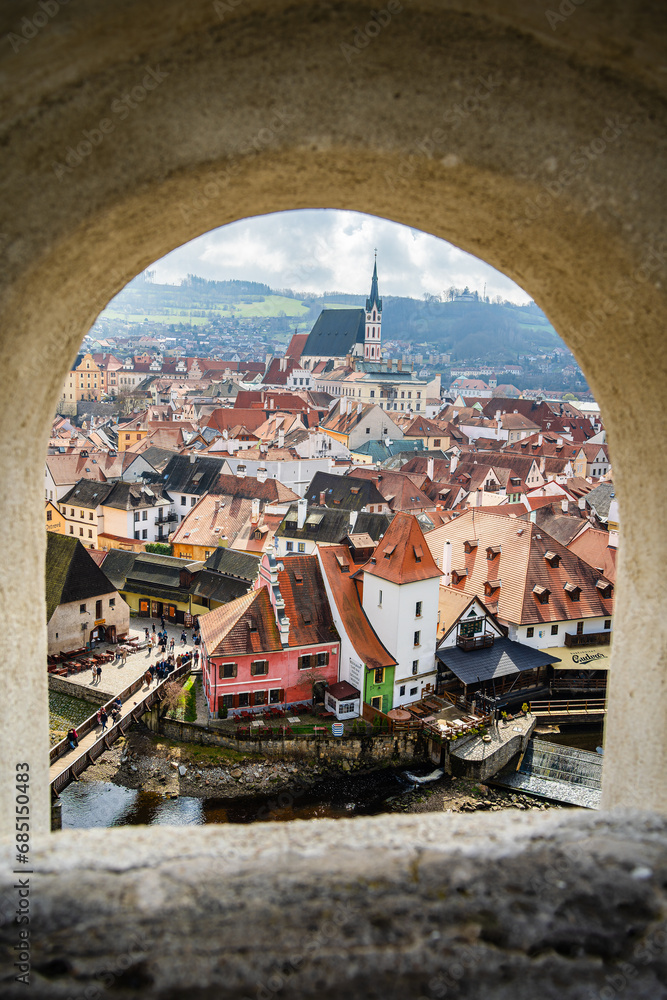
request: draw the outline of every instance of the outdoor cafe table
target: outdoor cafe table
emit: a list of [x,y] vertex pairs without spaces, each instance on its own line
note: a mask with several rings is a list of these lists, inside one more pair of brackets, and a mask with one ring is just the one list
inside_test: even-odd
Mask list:
[[390,719],[401,722],[406,721],[410,721],[411,717],[411,713],[403,709],[391,709],[387,714]]

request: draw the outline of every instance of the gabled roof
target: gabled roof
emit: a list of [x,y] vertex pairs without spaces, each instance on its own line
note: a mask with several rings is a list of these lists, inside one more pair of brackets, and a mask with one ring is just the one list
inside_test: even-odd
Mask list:
[[282,648],[280,636],[267,588],[261,587],[200,617],[200,626],[202,637],[209,655],[224,658],[232,658],[239,655],[277,651]]
[[308,337],[301,356],[342,357],[352,352],[356,343],[363,344],[365,339],[365,314],[363,308],[349,308],[345,309],[326,309],[321,312]]
[[167,491],[175,493],[183,493],[203,496],[215,484],[226,460],[217,458],[180,455],[173,455],[162,472],[160,479]]
[[339,637],[330,610],[317,558],[315,555],[294,555],[285,558],[282,562],[284,568],[278,572],[278,582],[285,605],[285,612],[290,622],[288,643],[290,647],[320,644],[324,642],[339,642]]
[[374,483],[392,511],[401,511],[416,512],[422,510],[432,510],[436,504],[416,484],[425,477],[412,473],[407,473],[400,471],[361,469],[355,469],[355,478],[366,479]]
[[349,549],[344,545],[318,547],[319,558],[342,624],[357,655],[369,670],[394,666],[396,661],[383,645],[367,618],[363,609],[356,584],[351,575],[355,567]]
[[339,507],[343,509],[360,511],[368,505],[384,505],[386,501],[373,483],[367,480],[350,476],[339,476],[331,473],[317,472],[306,490],[304,495],[309,503],[319,504],[321,492],[325,494],[324,500],[327,507]]
[[612,583],[616,582],[616,561],[617,549],[609,544],[609,532],[588,527],[570,542],[567,547],[592,567],[601,570],[601,575]]
[[205,562],[205,569],[223,575],[233,577],[249,584],[255,581],[259,572],[259,557],[219,545],[212,553]]
[[432,556],[418,522],[415,517],[407,513],[399,512],[394,518],[390,526],[378,545],[371,559],[360,570],[399,585],[436,578],[442,575]]
[[53,532],[47,532],[46,575],[46,621],[50,620],[58,606],[74,602],[81,602],[107,594],[115,592],[116,588],[107,576],[90,556],[85,548],[77,539]]
[[[292,504],[275,533],[279,537],[301,540],[308,540],[325,543],[340,543],[351,531],[350,510],[317,506],[308,506],[303,527],[300,530],[297,526],[297,504]],[[354,533],[367,533],[375,542],[386,532],[391,520],[390,516],[378,513],[360,512],[354,524]]]
[[[578,619],[597,616],[610,618],[613,607],[613,598],[602,598],[596,584],[600,574],[537,525],[526,521],[471,509],[426,535],[426,542],[435,558],[442,560],[444,541],[452,542],[452,568],[466,571],[454,585],[470,596],[475,595],[484,599],[485,583],[491,579],[502,582],[489,606],[503,621],[526,625]],[[579,601],[572,601],[564,589],[566,583],[581,587]],[[535,587],[550,591],[548,602],[540,604]],[[486,558],[488,547],[499,547],[502,552],[491,561]],[[473,537],[478,540],[478,545],[469,552],[465,552],[464,541]],[[558,556],[554,566],[544,558],[547,550]]]
[[84,456],[80,452],[75,454],[55,455],[47,455],[46,464],[55,484],[60,485],[75,483],[80,479],[85,478],[90,480],[94,479],[102,483],[106,482],[106,475],[103,468],[103,462],[109,457],[103,453]]
[[298,499],[298,495],[292,490],[276,479],[267,479],[263,482],[252,476],[238,476],[227,474],[220,474],[211,488],[210,492],[214,495],[222,495],[247,499],[258,499],[264,503],[284,502]]

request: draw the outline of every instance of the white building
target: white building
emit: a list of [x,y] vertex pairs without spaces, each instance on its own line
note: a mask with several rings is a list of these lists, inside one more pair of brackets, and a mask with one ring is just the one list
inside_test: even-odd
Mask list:
[[392,704],[394,708],[417,701],[435,689],[437,675],[435,655],[438,614],[439,586],[441,573],[432,557],[416,518],[402,512],[396,515],[370,560],[361,569],[363,580],[363,610],[382,643],[396,660]]

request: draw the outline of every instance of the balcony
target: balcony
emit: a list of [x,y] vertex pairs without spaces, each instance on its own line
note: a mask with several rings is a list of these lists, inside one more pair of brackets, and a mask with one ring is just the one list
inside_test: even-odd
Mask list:
[[174,512],[170,511],[164,513],[161,509],[155,521],[156,524],[161,524],[171,522],[176,522],[178,519],[178,514]]
[[486,633],[476,636],[468,637],[457,635],[457,646],[467,652],[476,649],[485,648],[489,648],[493,646],[495,637],[494,633]]
[[578,647],[594,645],[610,645],[611,632],[605,631],[606,632],[573,634],[565,633],[564,639],[566,647]]

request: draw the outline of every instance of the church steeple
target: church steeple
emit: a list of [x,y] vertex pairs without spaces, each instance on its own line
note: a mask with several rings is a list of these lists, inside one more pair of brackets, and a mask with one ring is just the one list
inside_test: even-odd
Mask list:
[[375,255],[374,269],[372,278],[370,295],[366,301],[365,337],[364,360],[381,361],[381,323],[382,301],[379,296],[377,268],[377,249]]

